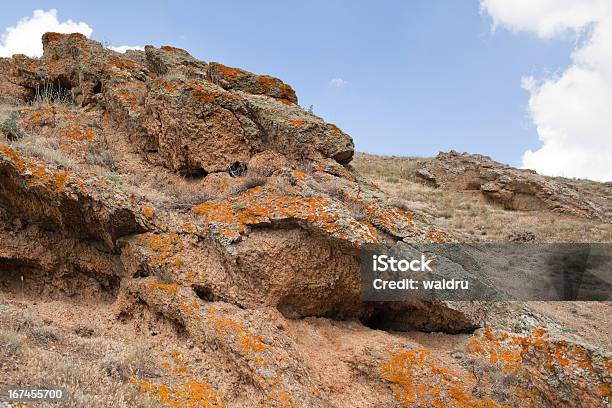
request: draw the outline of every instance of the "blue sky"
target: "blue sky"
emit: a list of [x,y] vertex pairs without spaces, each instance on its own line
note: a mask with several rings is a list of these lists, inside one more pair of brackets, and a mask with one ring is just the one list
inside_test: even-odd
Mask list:
[[[32,15],[34,9],[57,9],[59,20],[83,21],[93,28],[92,38],[116,45],[172,45],[187,49],[195,56],[206,61],[217,61],[257,73],[277,76],[295,88],[302,106],[313,105],[316,114],[336,124],[352,136],[359,151],[391,155],[431,155],[451,149],[486,154],[500,161],[519,167],[524,151],[542,146],[527,109],[529,93],[521,88],[521,78],[527,75],[538,77],[561,71],[570,64],[570,55],[576,44],[572,36],[544,40],[529,33],[514,33],[503,29],[491,32],[491,18],[480,13],[479,1],[307,1],[297,2],[277,1],[189,2],[151,1],[139,3],[124,1],[85,2],[81,1],[21,1],[11,3],[0,16],[0,30],[16,24],[19,19]],[[341,86],[332,86],[329,81],[339,78],[347,82]]]

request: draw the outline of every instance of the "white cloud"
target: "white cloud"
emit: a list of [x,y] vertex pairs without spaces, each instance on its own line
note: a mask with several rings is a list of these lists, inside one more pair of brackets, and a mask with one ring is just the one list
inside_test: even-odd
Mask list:
[[124,53],[129,50],[144,50],[144,46],[129,46],[125,45],[121,46],[113,46],[111,45],[107,47],[109,49],[117,52]]
[[331,80],[330,79],[329,85],[335,87],[339,88],[344,86],[348,84],[348,82],[341,78],[335,78]]
[[45,32],[74,33],[77,32],[89,37],[94,30],[85,22],[75,22],[71,20],[60,22],[58,19],[56,10],[52,9],[48,11],[40,10],[34,10],[31,17],[26,17],[18,21],[15,26],[6,28],[0,39],[0,57],[9,57],[15,54],[21,53],[33,57],[38,57],[42,55],[43,50],[41,38]]
[[494,27],[502,27],[515,31],[531,32],[544,39],[574,33],[582,37],[571,57],[572,64],[562,73],[541,79],[523,77],[521,85],[529,94],[529,110],[543,146],[535,151],[527,150],[523,156],[523,165],[544,174],[586,178],[604,181],[612,181],[612,2],[608,0],[481,0],[481,9],[493,17]]
[[[85,22],[75,22],[71,20],[60,22],[57,14],[57,10],[52,9],[48,11],[40,10],[34,10],[32,16],[23,18],[17,22],[15,26],[6,28],[0,38],[0,57],[10,57],[14,54],[23,54],[33,57],[42,57],[43,49],[41,38],[45,32],[72,33],[78,32],[89,38],[94,30]],[[143,46],[110,46],[107,48],[123,53],[130,49],[143,50]]]

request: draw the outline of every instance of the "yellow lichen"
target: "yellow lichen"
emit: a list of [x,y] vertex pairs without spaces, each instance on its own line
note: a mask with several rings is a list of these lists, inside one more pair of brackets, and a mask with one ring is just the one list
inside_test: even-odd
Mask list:
[[151,219],[153,218],[155,214],[155,210],[151,207],[147,205],[144,205],[142,208],[142,214],[147,218]]
[[189,84],[192,92],[193,98],[199,101],[206,103],[214,103],[216,99],[217,93],[214,89],[209,89],[204,87],[197,83]]
[[354,243],[369,243],[378,242],[379,238],[374,229],[365,223],[359,222],[347,217],[342,216],[342,212],[328,199],[319,197],[301,197],[281,195],[271,189],[258,186],[249,190],[244,194],[220,201],[200,204],[191,210],[200,215],[202,220],[209,227],[216,226],[216,231],[222,234],[228,239],[234,239],[241,235],[249,225],[267,223],[275,219],[291,219],[303,221],[328,233],[339,239],[347,240]]
[[230,336],[235,337],[238,341],[242,354],[246,356],[252,353],[260,353],[265,351],[265,346],[259,336],[255,336],[245,329],[243,325],[230,319],[218,316],[214,308],[208,308],[208,319],[212,324],[217,334],[218,335],[223,338]]
[[181,265],[179,254],[185,246],[183,240],[179,234],[175,232],[171,232],[169,233],[155,234],[149,233],[139,236],[139,240],[149,247],[153,252],[150,262],[152,266],[163,266],[172,265],[179,268]]
[[174,352],[166,353],[165,356],[170,358],[170,362],[163,362],[162,367],[169,371],[170,380],[165,382],[157,382],[132,378],[131,382],[139,387],[142,393],[150,394],[163,404],[173,408],[195,407],[212,408],[221,408],[226,406],[226,402],[222,393],[216,390],[202,378],[200,378],[191,371],[186,364],[183,355],[175,351]]
[[186,52],[186,51],[180,48],[175,47],[166,45],[164,45],[159,48],[161,49],[168,52]]
[[125,58],[120,58],[122,59],[117,59],[110,62],[110,65],[117,68],[121,70],[131,70],[135,68],[137,64],[133,61]]
[[447,407],[470,408],[474,407],[491,408],[505,407],[489,397],[480,398],[472,394],[472,387],[473,379],[468,377],[460,378],[450,372],[448,368],[441,365],[432,358],[429,350],[424,348],[419,349],[390,353],[389,360],[382,362],[381,367],[382,378],[387,382],[393,393],[394,398],[404,407],[412,406],[429,407]]
[[14,150],[6,146],[0,146],[0,151],[4,154],[14,167],[25,179],[28,187],[38,186],[42,186],[48,191],[54,194],[59,194],[64,192],[69,179],[69,173],[65,171],[54,170],[47,167],[49,164],[30,158],[22,157]]
[[181,287],[177,284],[166,284],[154,282],[149,284],[149,288],[160,290],[165,292],[170,295],[175,296],[176,296],[180,288]]

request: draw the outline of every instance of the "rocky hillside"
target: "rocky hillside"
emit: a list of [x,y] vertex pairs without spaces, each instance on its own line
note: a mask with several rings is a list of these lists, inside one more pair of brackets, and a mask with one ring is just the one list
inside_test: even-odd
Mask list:
[[356,153],[352,165],[363,175],[376,183],[387,195],[394,205],[425,214],[432,222],[466,241],[475,242],[532,241],[538,243],[581,242],[589,243],[598,242],[612,243],[612,184],[586,180],[546,177],[527,170],[519,170],[494,161],[485,156],[451,151],[432,158],[414,157],[391,157]]
[[[0,61],[0,90],[3,140],[0,146],[0,329],[0,390],[10,385],[54,384],[68,389],[67,406],[140,406],[277,407],[486,406],[604,406],[610,402],[610,354],[604,346],[587,344],[563,331],[563,324],[523,304],[430,301],[362,302],[359,265],[363,244],[409,246],[416,243],[460,241],[463,237],[438,225],[429,214],[393,203],[382,189],[359,174],[350,164],[354,154],[353,140],[339,128],[300,108],[293,88],[278,79],[195,59],[187,51],[167,46],[118,54],[80,35],[48,33],[43,36],[44,56],[37,60],[18,55]],[[497,189],[502,197],[509,188],[507,183]]]

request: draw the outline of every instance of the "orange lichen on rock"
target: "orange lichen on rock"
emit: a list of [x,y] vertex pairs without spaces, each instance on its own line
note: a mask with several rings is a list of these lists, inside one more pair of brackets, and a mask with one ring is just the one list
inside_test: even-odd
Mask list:
[[440,365],[432,358],[429,350],[424,348],[391,353],[389,360],[382,362],[381,367],[382,378],[388,383],[393,393],[394,398],[401,403],[403,407],[413,406],[428,407],[457,407],[462,408],[483,407],[503,407],[490,397],[481,398],[474,395],[471,390],[472,378],[460,378],[452,374],[448,368]]
[[57,191],[59,192],[64,191],[67,182],[69,178],[69,174],[68,171],[58,171],[60,172],[56,172],[52,175],[55,186]]
[[276,78],[265,75],[257,76],[257,84],[264,90],[267,95],[273,96],[279,99],[282,99],[294,102],[296,98],[293,89],[288,85]]
[[281,98],[280,97],[277,101],[282,103],[282,104],[290,106],[295,104],[291,101],[287,99]]
[[276,87],[280,81],[277,79],[270,76],[264,75],[257,77],[257,81],[260,86],[265,89],[270,89]]
[[73,125],[66,128],[60,129],[60,135],[66,138],[77,141],[92,141],[94,138],[94,132],[92,128],[88,127],[83,130],[81,126],[77,124],[78,125]]
[[164,353],[164,357],[170,357],[170,362],[164,362],[161,366],[169,371],[170,380],[162,382],[157,382],[132,378],[131,383],[136,385],[140,388],[141,392],[151,395],[164,405],[174,408],[193,407],[216,408],[222,408],[226,406],[224,395],[209,384],[203,379],[194,374],[186,365],[183,355],[177,352]]
[[249,75],[246,71],[236,68],[229,67],[219,63],[215,63],[214,65],[215,69],[219,72],[227,79],[235,79],[242,76]]
[[475,354],[487,357],[493,363],[499,363],[503,369],[518,373],[524,365],[527,360],[534,359],[539,361],[540,367],[552,372],[571,365],[593,372],[593,362],[586,355],[586,350],[578,345],[572,345],[564,340],[553,340],[549,338],[544,330],[540,328],[533,329],[530,335],[512,335],[503,331],[495,332],[489,328],[480,333],[476,333],[468,345],[468,350]]
[[149,284],[150,289],[154,289],[161,290],[172,296],[176,296],[180,288],[181,287],[177,284],[166,284],[155,282]]
[[184,247],[184,242],[178,233],[174,232],[158,234],[149,233],[139,236],[139,239],[153,251],[153,255],[150,261],[151,265],[156,266],[163,266],[172,265],[178,268],[181,266],[182,262],[178,254],[181,252]]
[[17,152],[9,147],[0,145],[0,152],[2,152],[8,159],[18,171],[22,171],[26,166],[25,162],[20,156]]
[[144,216],[149,219],[152,219],[155,215],[155,211],[152,207],[148,205],[144,205],[141,211],[143,215]]
[[192,317],[197,320],[201,320],[201,317],[199,313],[200,309],[200,306],[196,300],[192,300],[190,304],[186,302],[183,302],[179,303],[179,308],[185,313],[189,316]]
[[[504,371],[513,374],[527,383],[532,384],[543,381],[550,383],[550,379],[574,377],[571,383],[574,388],[575,395],[586,394],[585,401],[594,398],[604,401],[611,396],[605,385],[609,382],[610,372],[610,358],[606,357],[596,363],[590,351],[582,345],[574,344],[562,339],[551,339],[543,328],[536,328],[526,335],[513,334],[502,331],[496,331],[488,328],[477,332],[468,344],[468,350],[473,354],[484,358]],[[593,395],[594,390],[598,390],[597,395]]]
[[210,228],[219,233],[231,242],[240,237],[246,230],[247,226],[262,224],[268,224],[275,220],[291,219],[303,222],[312,227],[322,230],[336,238],[349,241],[356,244],[369,243],[377,243],[379,239],[375,232],[364,223],[356,221],[348,215],[343,213],[341,207],[325,198],[319,197],[302,197],[282,195],[270,188],[263,188],[258,186],[249,190],[244,194],[220,201],[200,204],[191,210],[200,216],[204,223]]
[[199,84],[195,83],[191,83],[189,87],[191,89],[193,98],[199,101],[206,103],[214,103],[218,94],[215,90],[205,88]]
[[296,120],[292,120],[291,122],[294,126],[301,127],[305,127],[306,124],[304,120],[302,119],[294,119]]
[[292,173],[296,181],[304,181],[307,179],[307,175],[303,171],[297,170],[293,170],[293,172]]
[[25,109],[20,112],[25,113],[25,117],[21,121],[25,128],[26,127],[33,128],[52,124],[55,120],[56,107],[52,105],[43,105],[35,109]]
[[[417,219],[412,213],[399,208],[386,206],[379,203],[371,201],[363,204],[363,208],[369,219],[374,226],[398,238],[409,238],[421,240],[427,240],[438,243],[452,242],[452,238],[444,231],[436,229],[430,225],[422,218]],[[350,198],[359,202],[360,200],[355,197]]]
[[110,65],[121,70],[131,70],[135,68],[137,64],[133,61],[125,58],[120,58],[122,59],[117,59],[110,62]]
[[267,377],[260,375],[255,378],[256,383],[263,389],[267,397],[276,402],[280,408],[294,408],[301,405],[296,404],[294,398],[286,391],[281,388],[279,383],[279,379],[277,375],[271,375]]
[[59,194],[64,192],[70,176],[66,170],[61,171],[50,168],[48,164],[35,159],[22,157],[14,150],[6,146],[0,146],[0,150],[25,180],[28,187],[38,186],[42,185],[45,189],[54,194]]
[[137,100],[135,95],[131,93],[124,91],[122,91],[117,93],[117,98],[132,105],[136,105],[137,104]]
[[404,234],[406,229],[413,229],[414,225],[414,219],[413,214],[403,210],[395,208],[388,208],[372,203],[367,203],[362,206],[374,225],[394,235],[400,236]]
[[342,133],[342,131],[334,124],[328,123],[327,125],[329,129],[333,132],[338,133]]
[[218,316],[215,309],[211,307],[208,310],[208,320],[213,326],[217,334],[218,335],[223,338],[230,336],[236,338],[240,346],[241,352],[244,356],[254,353],[260,353],[265,351],[265,346],[260,337],[252,334],[244,328],[244,326],[237,322],[223,317]]
[[164,45],[159,48],[161,49],[168,52],[186,52],[185,50],[180,48],[167,45]]
[[72,33],[68,34],[53,32],[48,32],[42,35],[42,40],[43,44],[45,44],[66,39],[86,40],[88,38],[84,35],[79,33]]

